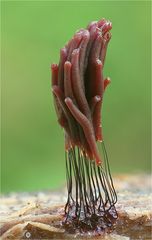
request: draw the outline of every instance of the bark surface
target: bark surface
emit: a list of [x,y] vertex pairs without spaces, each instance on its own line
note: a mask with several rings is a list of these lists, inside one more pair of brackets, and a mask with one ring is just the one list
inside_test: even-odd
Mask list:
[[76,238],[114,240],[114,239],[119,240],[152,239],[151,230],[152,232],[152,206],[151,179],[150,175],[119,175],[114,178],[114,182],[118,196],[118,202],[116,206],[119,216],[117,221],[110,233],[94,232],[80,233],[78,230],[75,235],[67,233],[62,224],[64,217],[64,205],[66,201],[66,188],[55,192],[48,191],[35,193],[11,193],[7,195],[2,195],[0,202],[0,223],[1,221],[0,234],[2,240],[7,239],[72,239]]

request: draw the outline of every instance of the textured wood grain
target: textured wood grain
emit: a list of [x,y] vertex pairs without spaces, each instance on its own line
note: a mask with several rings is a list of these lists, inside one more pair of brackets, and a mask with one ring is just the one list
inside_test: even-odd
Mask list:
[[68,234],[62,226],[62,222],[64,214],[64,204],[66,200],[66,188],[56,192],[21,193],[13,193],[1,196],[0,204],[1,240],[8,239],[64,239],[85,238],[110,240],[119,239],[123,240],[136,239],[152,239],[151,233],[152,227],[152,206],[151,181],[151,177],[147,175],[142,175],[128,176],[123,175],[115,177],[114,181],[118,195],[118,202],[116,206],[119,216],[119,217],[111,233],[105,234],[107,233],[88,232],[85,234],[81,234],[78,232],[74,235]]

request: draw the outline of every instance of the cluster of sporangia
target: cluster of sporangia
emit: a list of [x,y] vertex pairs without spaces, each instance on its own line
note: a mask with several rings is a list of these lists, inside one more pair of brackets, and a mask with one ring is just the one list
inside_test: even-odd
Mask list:
[[101,120],[101,107],[103,99],[103,95],[106,87],[110,82],[109,78],[104,79],[103,74],[103,70],[107,47],[112,34],[108,31],[112,28],[111,22],[104,19],[97,22],[91,22],[86,29],[81,29],[75,33],[73,37],[60,52],[60,60],[59,64],[52,64],[52,89],[54,96],[55,105],[59,124],[65,129],[65,146],[67,151],[74,146],[79,146],[87,154],[90,159],[95,159],[97,164],[101,164],[101,158],[97,146],[96,141],[102,141]]
[[[112,220],[110,219],[116,218],[116,211],[114,205],[116,201],[116,195],[111,178],[106,151],[104,149],[104,160],[107,162],[104,170],[100,154],[97,145],[97,141],[103,142],[101,120],[101,109],[104,92],[111,79],[103,77],[103,70],[107,48],[111,35],[110,31],[112,27],[111,22],[104,19],[90,23],[86,29],[81,29],[75,33],[73,37],[60,52],[60,60],[59,64],[52,64],[51,68],[52,72],[52,89],[54,98],[54,102],[59,123],[65,131],[65,147],[67,155],[66,160],[68,195],[68,200],[65,209],[66,219],[77,227],[83,222],[87,225],[94,226],[106,222],[107,226]],[[73,183],[73,176],[75,180],[75,190],[72,189]],[[73,197],[73,191],[76,195]]]

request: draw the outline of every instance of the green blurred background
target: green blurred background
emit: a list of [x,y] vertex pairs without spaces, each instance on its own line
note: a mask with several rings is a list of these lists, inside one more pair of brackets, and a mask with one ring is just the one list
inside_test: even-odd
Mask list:
[[58,126],[50,90],[50,64],[59,60],[59,49],[71,38],[75,31],[87,25],[91,20],[98,20],[104,17],[109,19],[113,22],[112,38],[109,47],[104,71],[106,76],[110,76],[113,81],[106,92],[104,100],[103,115],[104,136],[110,161],[111,167],[113,173],[120,173],[124,172],[128,173],[143,172],[150,170],[150,1],[145,2],[141,1],[134,2],[130,1],[97,2],[93,1],[86,2],[79,2],[25,1],[21,2],[17,1],[2,1],[2,8],[2,119],[2,192],[15,191],[29,191],[43,189],[51,189],[62,186],[65,181],[64,140],[63,130]]

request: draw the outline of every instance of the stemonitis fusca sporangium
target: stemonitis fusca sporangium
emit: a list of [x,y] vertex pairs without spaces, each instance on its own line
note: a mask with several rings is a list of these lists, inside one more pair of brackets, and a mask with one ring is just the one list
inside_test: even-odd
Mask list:
[[[65,209],[65,219],[64,224],[70,232],[77,228],[81,231],[94,230],[98,229],[103,230],[111,227],[117,217],[117,213],[115,208],[115,204],[117,200],[117,196],[114,188],[109,166],[107,154],[103,138],[101,116],[101,109],[103,102],[103,98],[106,88],[110,82],[110,78],[104,78],[103,72],[108,44],[111,38],[111,33],[112,25],[110,21],[104,19],[92,22],[85,29],[81,29],[75,33],[71,40],[60,50],[60,59],[59,64],[52,64],[51,68],[52,72],[52,90],[54,99],[54,103],[59,124],[64,129],[65,137],[65,146],[66,170],[68,197]],[[102,157],[98,149],[97,142],[101,142],[102,148]]]

